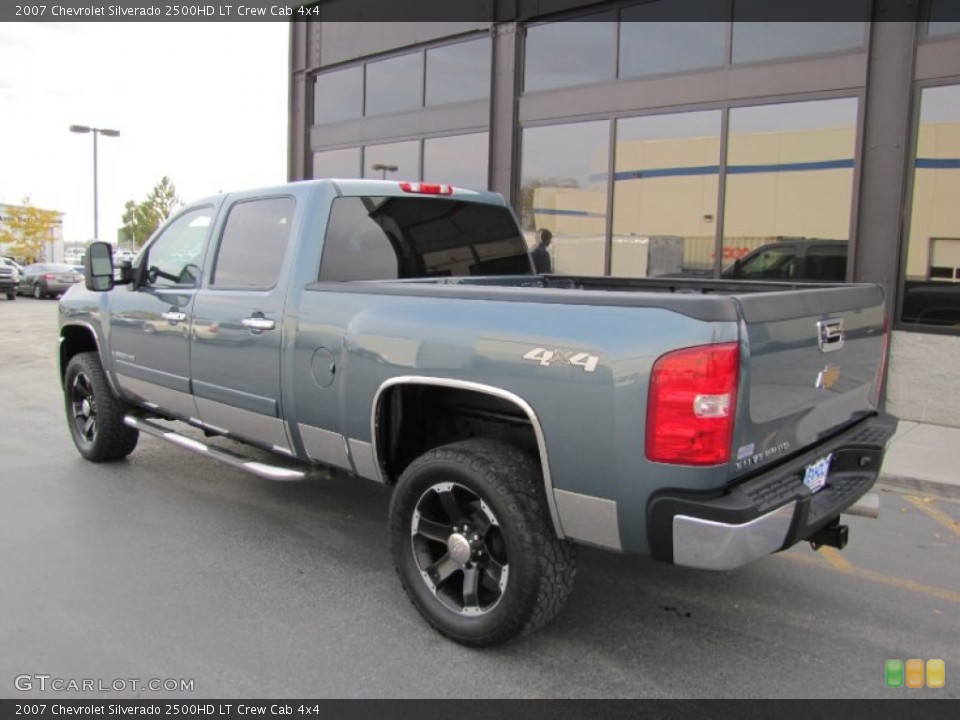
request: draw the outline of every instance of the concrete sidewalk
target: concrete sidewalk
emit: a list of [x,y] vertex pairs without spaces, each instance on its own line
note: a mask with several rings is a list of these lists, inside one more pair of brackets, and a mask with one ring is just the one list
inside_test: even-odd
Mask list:
[[960,428],[945,427],[901,420],[896,433],[888,448],[883,464],[880,480],[880,484],[900,489],[960,499]]

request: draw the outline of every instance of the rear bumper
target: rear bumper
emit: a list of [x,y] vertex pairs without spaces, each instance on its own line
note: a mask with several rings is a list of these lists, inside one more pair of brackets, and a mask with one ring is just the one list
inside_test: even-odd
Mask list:
[[[838,436],[791,460],[733,487],[709,493],[695,493],[667,490],[657,493],[648,503],[648,528],[651,553],[655,559],[689,567],[716,570],[728,570],[741,566],[761,557],[787,548],[813,535],[861,498],[876,483],[886,446],[896,429],[897,420],[886,414],[864,420]],[[833,456],[826,484],[819,492],[813,493],[802,483],[806,466],[827,455]]]

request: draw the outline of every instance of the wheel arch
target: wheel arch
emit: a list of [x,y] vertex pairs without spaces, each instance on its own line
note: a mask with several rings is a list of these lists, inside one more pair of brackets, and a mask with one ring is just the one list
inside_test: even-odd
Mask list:
[[[60,330],[59,343],[59,374],[62,387],[65,383],[66,369],[71,359],[78,354],[85,352],[96,352],[100,358],[101,365],[104,365],[97,336],[92,326],[86,323],[70,323],[62,326]],[[112,379],[107,375],[109,381],[112,387]]]
[[[403,468],[391,470],[388,463],[389,457],[386,446],[387,413],[393,411],[393,400],[399,390],[422,388],[454,391],[469,396],[491,398],[513,410],[528,423],[536,446],[537,458],[540,464],[545,494],[553,529],[559,539],[565,539],[555,498],[545,437],[539,417],[529,402],[515,393],[498,387],[470,381],[424,376],[399,376],[387,380],[380,385],[374,397],[371,418],[371,442],[374,465],[380,481],[387,484],[394,484]],[[424,447],[423,452],[432,447]]]

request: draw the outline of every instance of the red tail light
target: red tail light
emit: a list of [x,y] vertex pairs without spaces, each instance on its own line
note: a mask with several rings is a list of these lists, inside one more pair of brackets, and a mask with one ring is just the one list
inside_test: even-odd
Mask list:
[[436,195],[451,195],[453,192],[453,187],[449,185],[430,183],[408,182],[400,182],[400,188],[405,192],[412,193]]
[[737,394],[739,366],[739,346],[736,342],[688,348],[662,355],[655,363],[651,375],[647,414],[646,457],[653,462],[689,465],[714,465],[728,462],[730,458]]
[[54,275],[49,273],[45,273],[42,277],[43,277],[43,279],[47,281],[51,281],[55,279]]

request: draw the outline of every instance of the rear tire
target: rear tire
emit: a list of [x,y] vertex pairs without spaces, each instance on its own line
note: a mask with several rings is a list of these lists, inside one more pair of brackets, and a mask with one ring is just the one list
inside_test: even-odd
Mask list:
[[65,376],[65,408],[71,436],[79,452],[85,459],[95,462],[117,460],[127,456],[135,449],[139,438],[139,431],[125,425],[123,419],[127,409],[111,390],[97,354],[92,351],[75,355],[68,363]]
[[39,283],[34,283],[32,290],[32,294],[33,298],[38,300],[43,298],[43,294],[40,287]]
[[572,590],[576,567],[576,545],[557,538],[551,524],[540,469],[529,455],[503,442],[474,439],[451,444],[425,452],[402,473],[389,506],[393,559],[403,587],[416,608],[433,627],[448,638],[467,646],[494,646],[541,627],[560,612]]
[[16,300],[17,296],[17,292],[7,292],[6,294],[6,298],[8,301],[12,301]]

